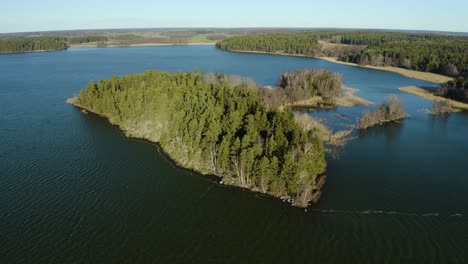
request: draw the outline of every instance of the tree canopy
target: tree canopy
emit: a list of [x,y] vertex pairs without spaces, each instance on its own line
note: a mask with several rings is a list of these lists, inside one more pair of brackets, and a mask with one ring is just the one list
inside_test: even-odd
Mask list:
[[24,38],[14,38],[10,39],[0,40],[0,53],[14,53],[29,52],[41,50],[59,50],[67,48],[67,44],[64,38],[60,37],[26,37]]
[[443,97],[462,102],[467,103],[468,103],[468,80],[462,77],[458,77],[458,78],[443,84],[439,87],[436,94]]
[[[230,50],[241,50],[258,51],[275,53],[296,54],[311,56],[330,56],[337,55],[344,61],[365,65],[382,66],[394,66],[418,71],[438,73],[449,76],[468,76],[468,37],[431,34],[421,34],[397,32],[373,31],[314,31],[310,32],[271,34],[248,35],[228,38],[217,43],[218,48]],[[331,54],[325,51],[319,40],[329,43],[346,44],[335,48],[341,48],[343,52],[335,51]]]
[[278,197],[285,196],[293,198],[297,205],[306,206],[312,197],[312,192],[318,175],[324,172],[326,165],[323,146],[314,130],[305,131],[295,122],[292,111],[267,110],[258,94],[258,87],[249,80],[238,78],[231,78],[222,74],[206,74],[198,72],[172,73],[150,70],[140,74],[127,75],[121,78],[114,77],[96,83],[92,81],[80,93],[75,104],[107,117],[113,123],[118,125],[129,134],[159,142],[164,150],[180,165],[204,173],[214,174],[222,177],[224,182],[270,194]]
[[272,53],[297,54],[314,54],[320,47],[317,41],[317,37],[315,35],[307,33],[296,33],[292,34],[288,33],[276,33],[272,34],[251,35],[231,37],[217,43],[216,46],[219,48],[229,50],[252,51],[258,51]]

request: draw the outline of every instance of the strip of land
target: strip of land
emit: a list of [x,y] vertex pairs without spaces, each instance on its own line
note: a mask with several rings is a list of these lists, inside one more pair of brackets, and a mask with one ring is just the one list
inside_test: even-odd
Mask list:
[[65,50],[68,48],[61,48],[59,49],[42,50],[34,50],[18,52],[0,52],[0,54],[13,54],[30,53],[38,53],[49,52]]
[[375,103],[355,95],[359,90],[359,89],[343,86],[343,96],[340,97],[336,99],[336,104],[340,106],[348,107],[352,107],[358,105],[371,105]]
[[454,108],[460,109],[463,110],[468,110],[468,104],[460,102],[446,98],[438,96],[437,96],[432,92],[426,89],[414,86],[406,86],[408,87],[403,87],[399,88],[399,90],[405,92],[422,97],[423,98],[434,101],[446,102]]
[[[211,45],[211,46],[215,45],[214,41],[213,43],[152,43],[132,44],[126,44],[118,45],[120,44],[115,44],[103,46],[101,47],[128,47],[149,46],[171,46],[198,45]],[[71,43],[70,48],[89,47],[95,47],[100,46],[96,43],[84,43],[82,44],[72,44]]]
[[360,65],[353,63],[339,61],[337,57],[316,57],[330,62],[352,66],[354,66],[371,69],[388,71],[400,74],[407,77],[414,78],[431,82],[438,83],[444,83],[449,81],[453,79],[453,78],[446,76],[434,73],[426,72],[422,72],[395,67],[387,66],[380,66]]
[[[427,72],[422,72],[395,67],[385,66],[380,66],[360,65],[353,63],[339,61],[337,57],[311,57],[314,58],[321,59],[325,60],[329,62],[351,66],[371,69],[378,70],[382,70],[397,73],[410,78],[420,79],[421,80],[437,83],[444,83],[449,81],[453,79],[453,78],[446,76],[438,74]],[[299,54],[273,53],[269,52],[257,51],[233,50],[228,51],[243,53],[264,54],[278,55],[282,56],[305,57],[310,57],[305,55]]]

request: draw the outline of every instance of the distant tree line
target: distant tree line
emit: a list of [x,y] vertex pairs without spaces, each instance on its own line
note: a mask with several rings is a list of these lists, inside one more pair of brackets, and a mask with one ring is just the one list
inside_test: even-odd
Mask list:
[[[268,109],[259,95],[259,87],[251,80],[239,77],[230,77],[223,74],[206,74],[198,72],[181,73],[170,73],[151,70],[141,74],[127,75],[121,78],[115,77],[95,83],[91,81],[87,87],[81,91],[77,99],[77,104],[99,114],[106,116],[113,123],[118,125],[129,134],[159,142],[164,150],[177,162],[183,166],[205,173],[210,173],[222,177],[224,182],[270,194],[278,197],[286,196],[295,200],[296,205],[305,206],[312,198],[317,176],[324,172],[326,165],[323,146],[314,130],[304,130],[295,122],[293,114],[288,108],[283,111],[275,109]],[[328,83],[330,87],[335,86],[333,75],[327,72],[323,72],[317,75],[310,72],[283,74],[279,83],[286,89],[292,89],[298,85],[310,95],[324,93],[316,85],[321,82]],[[301,74],[307,77],[305,83]]]
[[[291,54],[298,54],[312,56],[339,56],[344,61],[363,65],[386,66],[394,66],[418,71],[438,73],[449,76],[463,76],[468,79],[468,37],[456,36],[445,36],[433,34],[418,34],[395,32],[369,31],[316,31],[312,32],[248,35],[228,38],[217,43],[218,48],[230,50],[244,50]],[[318,39],[329,43],[348,44],[331,48],[320,46]]]
[[365,65],[384,66],[393,66],[410,69],[418,71],[438,73],[449,76],[466,76],[468,69],[468,37],[446,36],[431,34],[414,34],[402,33],[380,32],[348,32],[341,34],[341,43],[357,45],[367,45],[368,49],[360,52],[343,58],[343,60]]
[[78,44],[94,42],[104,42],[108,41],[108,38],[106,36],[96,35],[87,35],[83,36],[78,36],[68,37],[67,39],[70,44]]
[[468,103],[468,80],[462,77],[459,77],[455,79],[441,85],[438,89],[436,94],[443,97],[462,102],[467,103]]
[[217,43],[216,46],[219,48],[228,50],[251,51],[258,51],[272,53],[297,54],[313,56],[320,48],[320,46],[315,35],[308,33],[296,33],[292,34],[288,33],[276,33],[270,34],[251,35],[231,37]]
[[0,53],[16,53],[29,52],[43,50],[57,50],[66,49],[67,47],[66,39],[59,37],[26,37],[24,38],[14,38],[10,39],[0,40]]

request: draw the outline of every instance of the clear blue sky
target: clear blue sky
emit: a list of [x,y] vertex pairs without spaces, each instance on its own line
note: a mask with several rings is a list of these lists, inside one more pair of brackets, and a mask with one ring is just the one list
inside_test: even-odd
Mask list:
[[6,0],[0,5],[0,33],[13,32],[79,29],[162,27],[326,27],[359,28],[404,29],[455,31],[468,32],[468,0],[425,0],[371,0],[357,1],[335,0],[281,0],[258,1],[252,0],[211,1],[203,0],[188,1],[184,0],[134,0],[130,1],[116,0],[82,0],[78,1],[50,0]]

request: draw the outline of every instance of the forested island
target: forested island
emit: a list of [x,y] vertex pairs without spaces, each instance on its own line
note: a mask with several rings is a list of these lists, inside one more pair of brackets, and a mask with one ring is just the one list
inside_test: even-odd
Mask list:
[[61,37],[28,37],[24,38],[15,38],[0,40],[0,53],[21,53],[43,51],[62,50],[68,47],[65,39]]
[[468,72],[468,37],[456,36],[445,36],[433,34],[419,34],[395,32],[371,31],[315,31],[309,32],[266,34],[253,34],[228,38],[217,43],[218,48],[235,51],[253,51],[280,54],[296,55],[320,57],[337,57],[344,62],[351,62],[360,65],[383,66],[392,66],[411,70],[441,74],[452,77],[467,76]]
[[390,122],[397,121],[406,117],[407,115],[405,112],[403,104],[399,98],[395,95],[391,95],[386,98],[384,102],[378,105],[374,111],[370,111],[368,110],[364,111],[359,120],[358,127],[360,129],[366,129],[375,125]]
[[300,125],[289,107],[281,107],[281,100],[294,101],[296,96],[322,96],[330,100],[341,94],[341,77],[324,70],[306,70],[283,74],[278,81],[280,87],[275,89],[260,87],[249,79],[221,74],[206,74],[198,72],[172,73],[150,70],[140,74],[128,75],[90,83],[79,95],[69,100],[72,104],[105,117],[112,123],[118,126],[130,137],[143,138],[153,142],[158,142],[164,151],[181,166],[205,174],[212,174],[221,177],[223,183],[249,189],[290,200],[295,206],[306,207],[311,200],[317,200],[321,183],[318,179],[326,170],[325,150],[317,127]]

